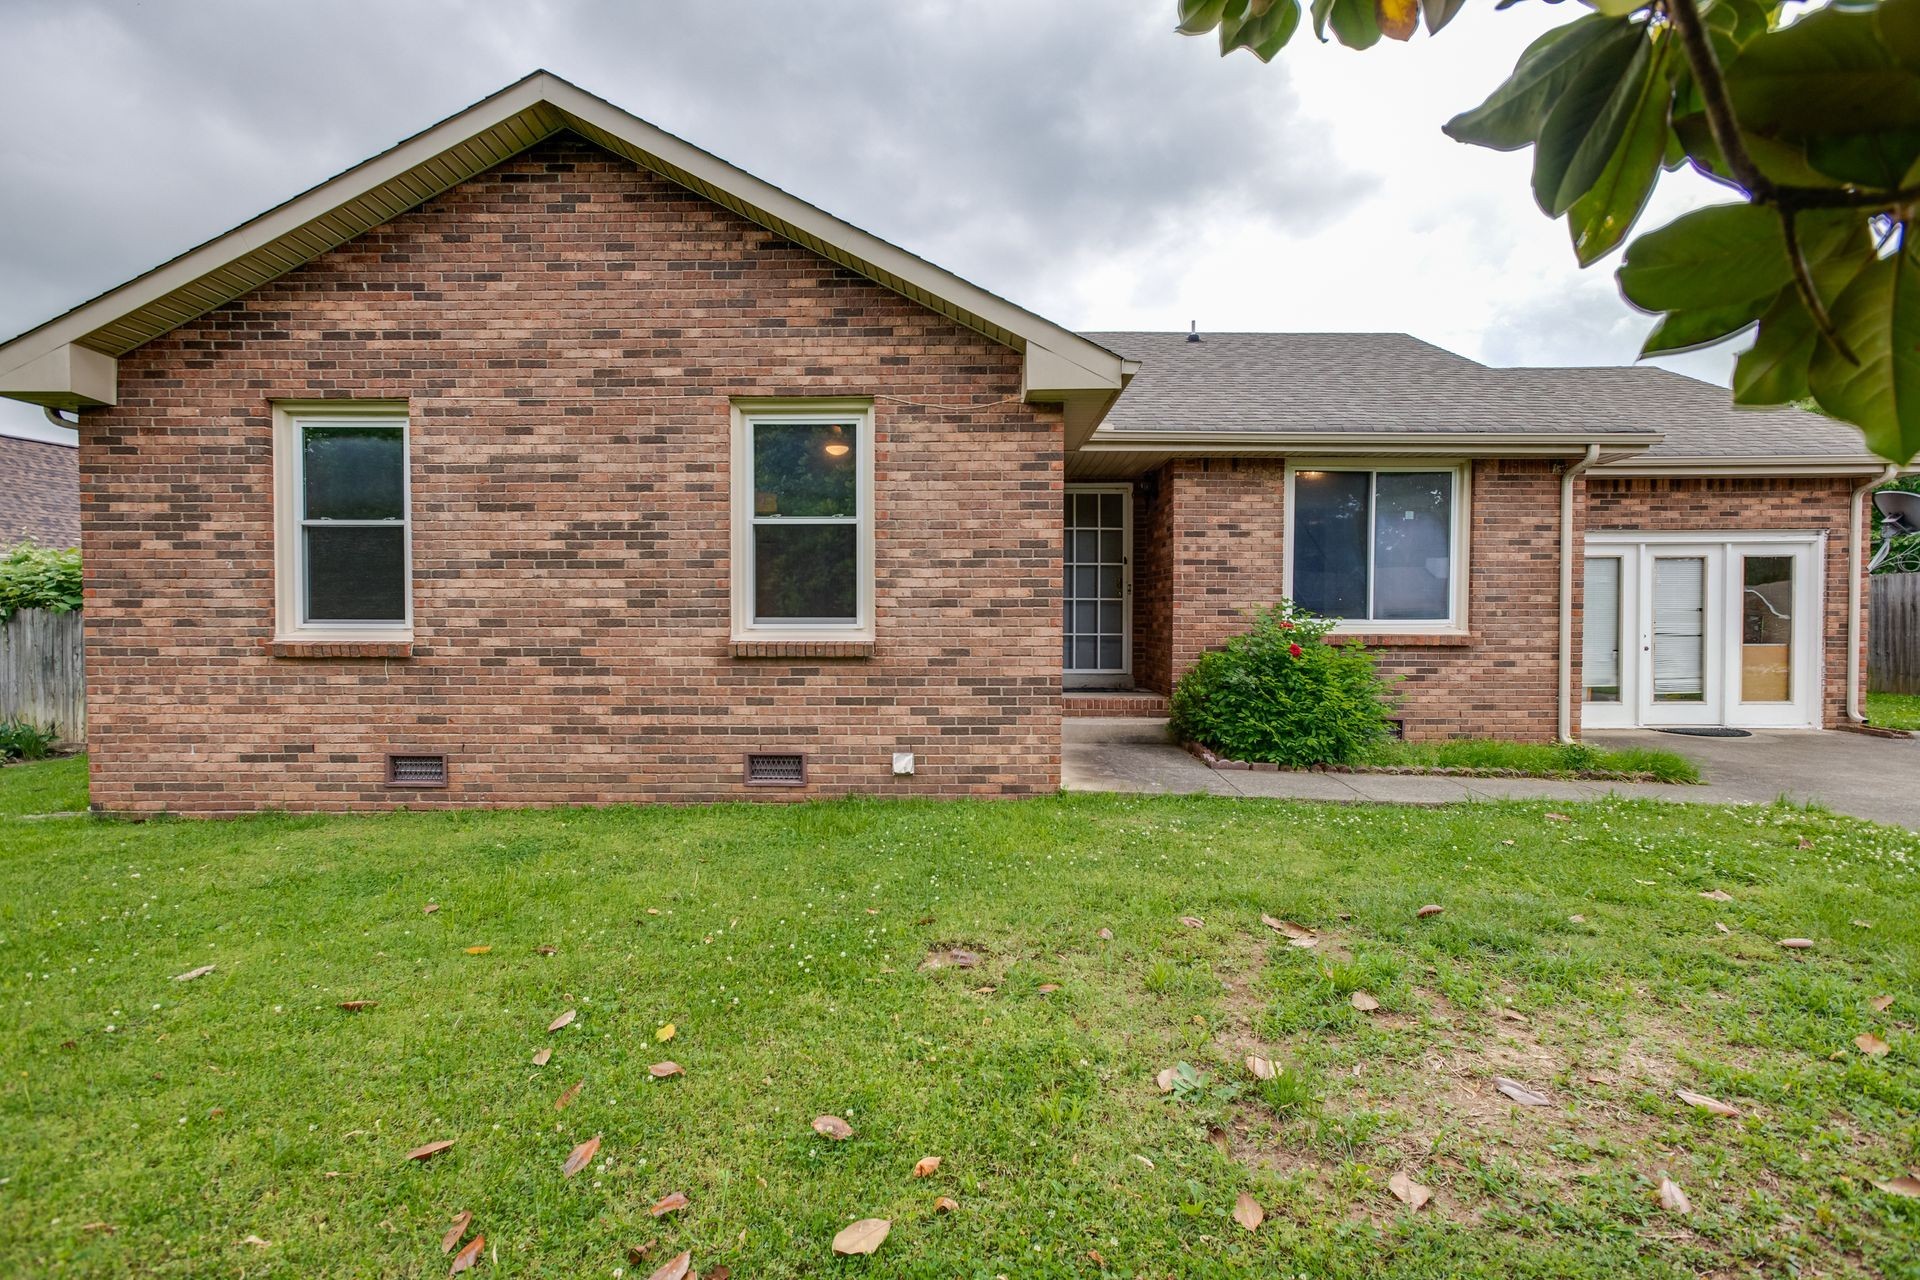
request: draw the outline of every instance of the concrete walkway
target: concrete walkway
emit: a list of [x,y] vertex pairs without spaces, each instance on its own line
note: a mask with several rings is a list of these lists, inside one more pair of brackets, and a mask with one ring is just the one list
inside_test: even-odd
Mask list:
[[1920,740],[1890,740],[1843,732],[1760,732],[1745,739],[1702,739],[1644,731],[1593,732],[1586,738],[1602,746],[1651,746],[1683,754],[1699,764],[1706,785],[1688,786],[1524,779],[1466,778],[1409,775],[1222,771],[1210,769],[1167,740],[1163,720],[1071,718],[1066,718],[1062,785],[1068,790],[1247,796],[1337,801],[1436,804],[1499,799],[1591,800],[1609,795],[1700,803],[1767,803],[1783,796],[1795,802],[1815,801],[1841,813],[1920,830]]

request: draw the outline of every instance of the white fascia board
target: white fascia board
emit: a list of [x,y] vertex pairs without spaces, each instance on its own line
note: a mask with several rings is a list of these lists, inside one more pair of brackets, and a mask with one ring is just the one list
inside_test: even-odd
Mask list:
[[[1830,457],[1783,455],[1755,457],[1700,457],[1635,458],[1619,463],[1603,465],[1589,474],[1629,477],[1739,477],[1809,478],[1867,476],[1885,471],[1886,460],[1866,455]],[[1910,474],[1920,471],[1920,467],[1909,466],[1905,471]]]
[[1413,453],[1443,455],[1520,455],[1583,456],[1589,444],[1600,444],[1612,457],[1629,457],[1659,443],[1663,437],[1653,432],[1607,434],[1453,432],[1380,432],[1354,433],[1304,432],[1193,432],[1101,430],[1079,450],[1086,453],[1163,452],[1187,455],[1218,455],[1316,452],[1327,453]]
[[[117,404],[117,358],[69,342],[0,372],[0,396],[55,408],[75,409]],[[0,348],[0,359],[6,355]]]

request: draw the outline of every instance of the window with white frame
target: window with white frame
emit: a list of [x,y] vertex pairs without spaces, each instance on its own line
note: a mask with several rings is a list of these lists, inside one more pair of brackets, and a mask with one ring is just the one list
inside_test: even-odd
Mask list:
[[411,543],[407,421],[404,405],[277,406],[275,436],[279,632],[286,637],[353,639],[409,638],[411,626]]
[[872,638],[873,553],[871,405],[865,401],[736,404],[734,432],[734,628],[737,638],[849,640]]
[[1288,562],[1290,599],[1307,610],[1367,629],[1455,628],[1464,625],[1465,467],[1302,467],[1290,471]]

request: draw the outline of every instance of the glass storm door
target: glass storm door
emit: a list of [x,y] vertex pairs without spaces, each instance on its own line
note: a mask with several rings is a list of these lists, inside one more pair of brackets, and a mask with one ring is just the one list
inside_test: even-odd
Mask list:
[[1130,679],[1130,490],[1127,486],[1068,486],[1064,501],[1063,596],[1063,665],[1067,687],[1126,687]]
[[1720,603],[1724,565],[1723,547],[1667,545],[1649,549],[1643,560],[1640,631],[1641,667],[1640,722],[1649,725],[1713,725],[1721,723],[1721,652],[1724,618]]
[[1731,546],[1727,577],[1735,597],[1728,646],[1729,688],[1726,724],[1762,727],[1803,727],[1817,723],[1818,693],[1819,601],[1814,589],[1815,547],[1808,543],[1755,543]]

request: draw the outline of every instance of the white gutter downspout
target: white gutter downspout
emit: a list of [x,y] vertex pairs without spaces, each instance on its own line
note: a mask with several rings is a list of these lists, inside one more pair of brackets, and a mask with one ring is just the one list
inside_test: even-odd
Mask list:
[[1572,560],[1575,530],[1574,511],[1574,482],[1596,464],[1600,456],[1600,445],[1590,444],[1583,459],[1566,468],[1561,475],[1561,527],[1560,550],[1558,710],[1557,734],[1559,742],[1572,742],[1572,673],[1573,613],[1572,608],[1574,569]]
[[1845,703],[1846,718],[1853,724],[1864,725],[1867,721],[1861,704],[1861,602],[1865,535],[1863,515],[1866,497],[1873,490],[1898,478],[1903,470],[1899,465],[1889,464],[1883,472],[1853,489],[1850,502],[1848,602],[1847,627],[1847,689]]

